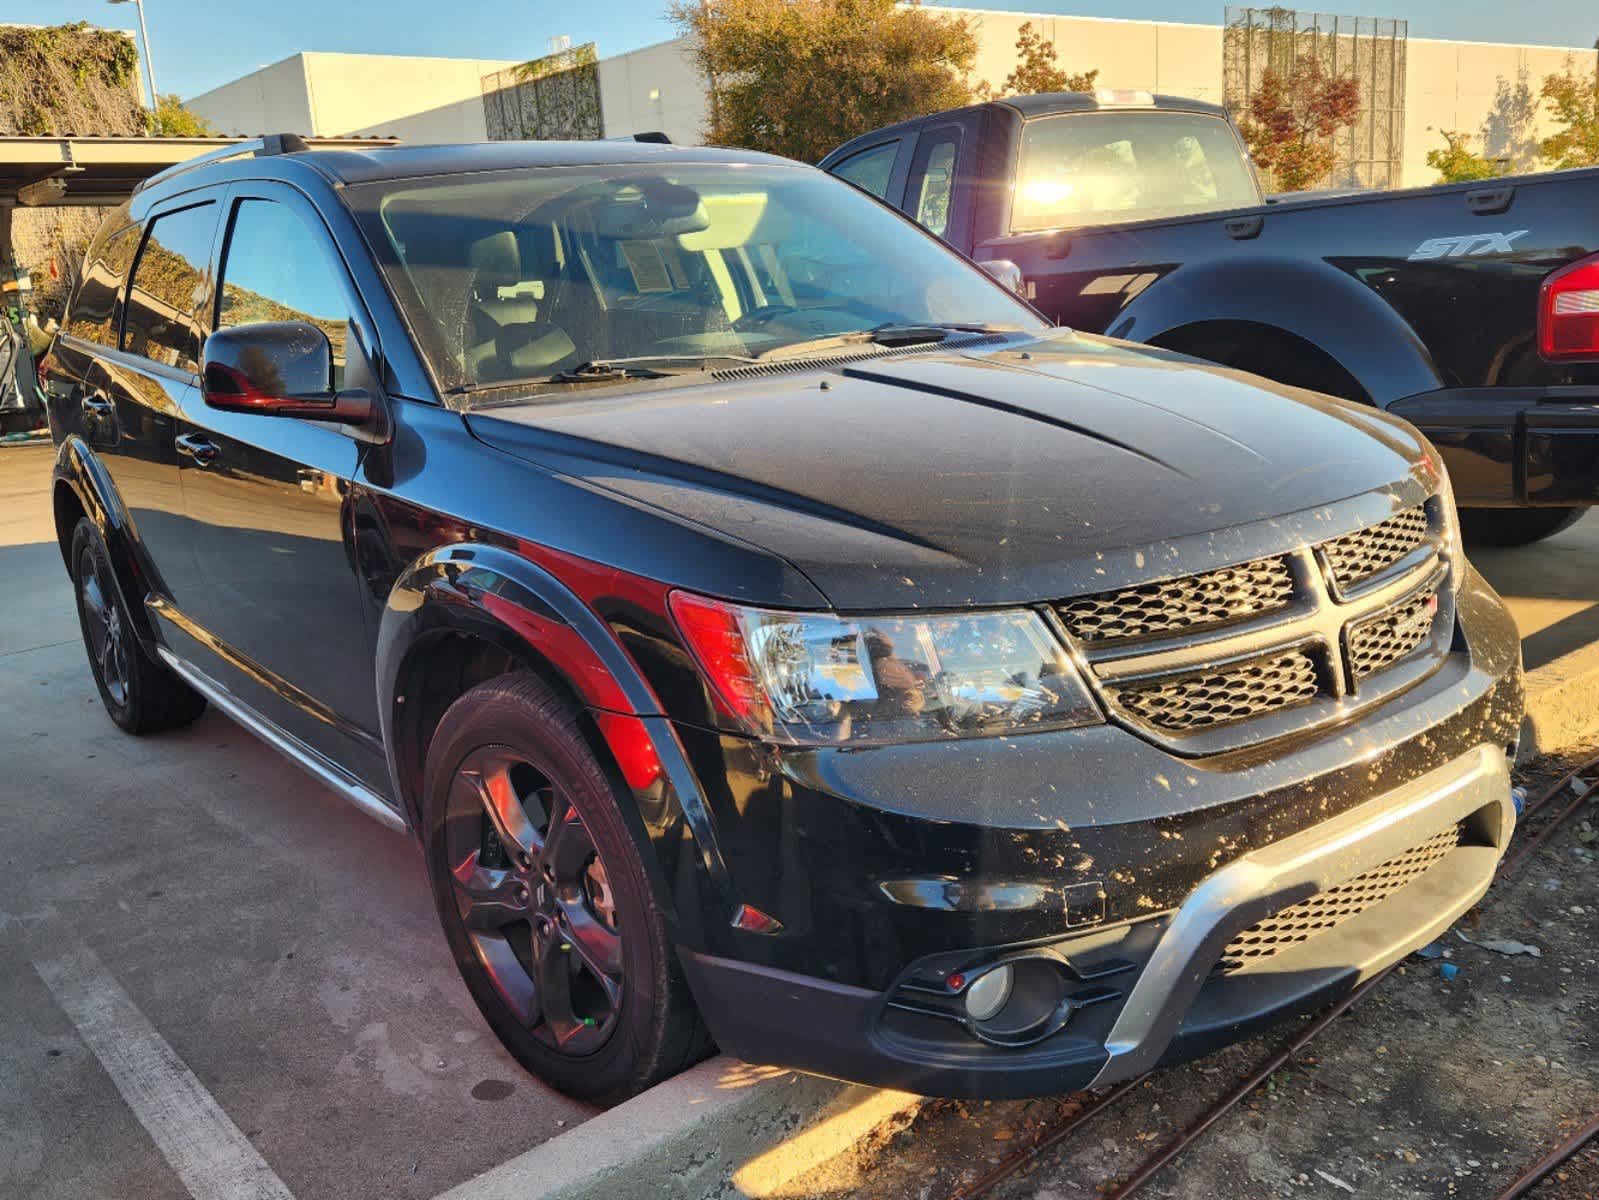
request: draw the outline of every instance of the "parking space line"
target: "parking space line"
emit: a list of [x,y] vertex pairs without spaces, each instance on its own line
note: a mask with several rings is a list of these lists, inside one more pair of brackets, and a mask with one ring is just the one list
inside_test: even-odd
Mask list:
[[30,922],[34,968],[194,1200],[294,1200],[287,1187],[92,952],[55,919]]

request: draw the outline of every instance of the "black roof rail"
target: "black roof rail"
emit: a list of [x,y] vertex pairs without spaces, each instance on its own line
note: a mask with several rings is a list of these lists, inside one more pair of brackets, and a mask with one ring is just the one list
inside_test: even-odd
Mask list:
[[278,133],[247,139],[210,151],[167,168],[142,181],[133,189],[135,194],[158,182],[164,181],[198,167],[249,155],[260,156],[273,156],[307,151],[311,148],[302,136],[292,133]]
[[669,136],[663,131],[642,131],[631,134],[611,136],[602,140],[608,141],[628,141],[642,143],[669,145],[673,144]]

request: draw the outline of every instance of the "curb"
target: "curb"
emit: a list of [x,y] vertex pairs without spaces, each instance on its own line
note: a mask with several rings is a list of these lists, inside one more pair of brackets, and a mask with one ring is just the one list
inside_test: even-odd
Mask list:
[[720,1055],[442,1194],[435,1200],[565,1200],[603,1195],[608,1200],[697,1200],[701,1197],[778,1197],[790,1181],[832,1158],[891,1119],[916,1111],[921,1097],[748,1064]]
[[1525,681],[1527,699],[1521,739],[1523,753],[1546,754],[1594,741],[1599,733],[1599,643],[1590,643],[1527,673]]

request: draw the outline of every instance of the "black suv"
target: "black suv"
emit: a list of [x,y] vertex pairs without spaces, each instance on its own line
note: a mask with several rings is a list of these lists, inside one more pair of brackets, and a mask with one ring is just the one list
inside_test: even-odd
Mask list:
[[1523,707],[1518,641],[1500,602],[1464,558],[1440,459],[1412,428],[1380,413],[1153,350],[1060,330],[909,221],[818,170],[755,154],[620,143],[539,143],[312,152],[282,137],[157,176],[105,222],[43,376],[57,446],[54,509],[95,678],[113,721],[139,734],[191,722],[208,700],[421,848],[449,946],[486,1020],[524,1064],[561,1089],[606,1103],[630,1095],[718,1044],[743,1057],[932,1093],[1011,1096],[1106,1083],[1213,1046],[1329,998],[1433,936],[1485,891],[1514,824],[1507,765]]

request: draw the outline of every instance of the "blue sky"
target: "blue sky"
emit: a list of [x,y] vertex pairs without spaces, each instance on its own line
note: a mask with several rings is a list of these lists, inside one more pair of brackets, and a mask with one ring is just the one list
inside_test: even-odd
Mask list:
[[[663,16],[667,0],[599,0],[588,5],[531,0],[145,0],[159,87],[189,97],[300,50],[394,53],[492,58],[533,58],[543,53],[551,35],[569,34],[575,42],[596,41],[603,56],[673,37],[673,29]],[[1591,0],[1491,0],[1329,0],[1295,5],[1307,11],[1333,11],[1408,19],[1411,36],[1591,47],[1599,33],[1599,7]],[[969,6],[1220,24],[1225,6],[1220,0],[969,0]],[[132,4],[113,5],[97,0],[0,0],[0,19],[52,23],[81,19],[115,27],[133,28],[137,19]]]

